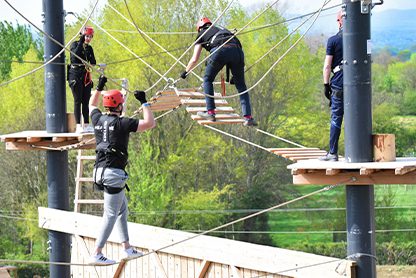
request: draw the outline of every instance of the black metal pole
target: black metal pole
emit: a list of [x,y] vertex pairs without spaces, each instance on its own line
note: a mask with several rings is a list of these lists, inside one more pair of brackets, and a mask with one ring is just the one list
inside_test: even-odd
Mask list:
[[[66,110],[65,69],[62,65],[48,64],[45,69],[45,97],[46,129],[48,133],[61,133],[67,131]],[[48,207],[64,210],[69,210],[68,168],[68,155],[67,151],[47,151],[47,171],[48,193]],[[63,0],[43,0],[44,24],[44,31],[64,45],[64,21]],[[50,262],[70,262],[70,251],[71,237],[69,234],[53,231],[49,231],[49,240]],[[70,277],[70,266],[55,265],[50,264],[50,278],[62,278]],[[56,55],[62,48],[53,42],[45,36],[44,43],[45,61],[47,61]],[[54,62],[65,63],[65,56],[63,52]]]
[[[343,0],[345,13],[343,34],[344,76],[345,145],[346,162],[366,162],[373,161],[372,129],[371,94],[371,46],[370,42],[371,34],[371,1]],[[357,262],[357,278],[369,278],[376,277],[375,244],[374,194],[374,185],[346,185],[347,231],[347,255]]]

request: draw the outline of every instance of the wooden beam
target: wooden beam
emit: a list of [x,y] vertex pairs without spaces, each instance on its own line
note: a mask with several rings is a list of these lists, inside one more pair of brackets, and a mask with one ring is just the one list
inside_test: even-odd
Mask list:
[[305,185],[309,184],[320,185],[329,185],[341,183],[343,184],[354,185],[382,184],[416,184],[416,171],[410,172],[404,175],[395,175],[394,170],[381,170],[365,176],[361,175],[359,171],[342,172],[336,175],[332,176],[328,176],[325,171],[318,171],[314,173],[307,172],[309,173],[294,175],[293,178],[293,183],[296,185]]
[[395,170],[395,174],[398,175],[403,175],[416,170],[416,167],[414,166],[404,166],[402,167],[396,168]]
[[[181,103],[188,106],[197,106],[206,105],[206,101],[202,99],[203,100],[193,99],[183,99],[182,98]],[[227,106],[229,105],[227,101],[225,100],[219,99],[217,99],[214,101],[216,106]]]
[[151,260],[156,269],[159,273],[162,276],[157,275],[156,277],[162,277],[166,278],[168,277],[164,268],[157,253],[152,249],[149,249],[150,257]]
[[125,260],[121,260],[113,276],[113,278],[119,278],[123,272],[126,264],[128,262]]
[[303,174],[307,172],[307,170],[305,169],[292,169],[291,171],[292,175],[294,175]]
[[328,168],[327,170],[326,168],[325,174],[329,176],[333,176],[338,174],[342,171],[340,169],[336,169]]
[[[199,112],[206,111],[206,107],[205,106],[203,107],[188,107],[187,106],[186,111],[190,113],[195,113]],[[216,113],[225,113],[234,112],[235,110],[231,107],[217,107],[215,110]]]
[[300,151],[298,152],[311,151],[319,151],[319,148],[268,148],[269,151],[277,153],[284,153],[288,151],[291,152],[295,152]]
[[[241,116],[237,114],[231,113],[229,114],[216,114],[216,119],[241,119]],[[191,115],[191,118],[194,120],[203,120],[206,119],[202,117],[197,115]]]
[[[6,150],[14,151],[35,150],[46,150],[41,147],[58,148],[80,143],[80,141],[76,140],[72,140],[70,141],[58,142],[46,141],[42,141],[34,143],[22,142],[7,142],[6,145]],[[88,144],[85,144],[76,148],[75,147],[72,149],[95,149],[95,141]],[[41,148],[36,148],[39,147]]]
[[201,263],[201,264],[197,273],[196,272],[196,277],[200,278],[204,278],[204,277],[208,270],[211,263],[210,261],[204,260]]
[[374,173],[375,171],[376,173],[376,169],[361,168],[360,171],[360,175],[369,175]]

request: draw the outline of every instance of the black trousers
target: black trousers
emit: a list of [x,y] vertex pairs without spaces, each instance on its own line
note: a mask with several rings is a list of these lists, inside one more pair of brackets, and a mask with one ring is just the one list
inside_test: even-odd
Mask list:
[[85,86],[84,81],[85,76],[85,72],[82,74],[69,74],[69,85],[71,89],[74,99],[74,114],[77,125],[81,123],[81,110],[84,122],[85,123],[89,123],[89,101],[91,94],[92,82]]

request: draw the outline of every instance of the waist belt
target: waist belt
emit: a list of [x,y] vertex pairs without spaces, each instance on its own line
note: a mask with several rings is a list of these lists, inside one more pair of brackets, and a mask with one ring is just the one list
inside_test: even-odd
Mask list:
[[342,65],[339,65],[335,67],[332,71],[334,74],[342,70],[342,68],[343,70]]
[[70,67],[73,69],[85,69],[85,66],[83,65],[75,65],[71,64]]
[[224,45],[223,48],[228,48],[239,47],[237,44],[233,43],[228,43]]

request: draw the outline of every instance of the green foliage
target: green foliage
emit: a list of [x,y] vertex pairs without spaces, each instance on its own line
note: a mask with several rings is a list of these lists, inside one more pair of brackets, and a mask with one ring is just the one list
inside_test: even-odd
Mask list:
[[17,24],[14,27],[12,23],[3,20],[0,24],[0,41],[2,42],[0,45],[0,82],[8,78],[10,74],[11,70],[12,60],[15,59],[22,61],[23,57],[30,48],[35,44],[33,40],[32,35],[28,26]]
[[[176,226],[186,230],[207,230],[222,225],[225,219],[226,219],[223,214],[218,215],[217,211],[226,209],[228,205],[227,203],[230,192],[231,186],[227,186],[220,190],[216,187],[208,192],[200,190],[198,191],[191,191],[184,195],[177,202],[177,209],[183,212],[175,217],[175,222]],[[201,214],[192,212],[201,211]]]

